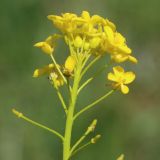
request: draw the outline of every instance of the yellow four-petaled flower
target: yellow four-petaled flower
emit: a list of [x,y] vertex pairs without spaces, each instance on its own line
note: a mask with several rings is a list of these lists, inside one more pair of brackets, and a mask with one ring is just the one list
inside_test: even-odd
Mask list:
[[129,88],[128,88],[127,84],[130,84],[135,78],[135,74],[132,72],[125,72],[123,68],[119,66],[115,66],[117,67],[113,67],[113,73],[108,73],[108,77],[107,75],[108,80],[112,81],[113,82],[112,85],[114,89],[120,89],[123,94],[127,94],[129,92]]

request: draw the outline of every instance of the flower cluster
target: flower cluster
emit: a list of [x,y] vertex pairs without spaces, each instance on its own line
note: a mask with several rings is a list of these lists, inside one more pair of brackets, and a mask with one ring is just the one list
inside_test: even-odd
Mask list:
[[75,14],[66,13],[61,16],[49,15],[48,17],[53,23],[61,32],[65,37],[66,43],[70,45],[76,49],[78,48],[82,48],[82,46],[84,50],[90,50],[90,54],[91,53],[98,55],[101,55],[107,53],[109,53],[111,57],[114,61],[119,63],[124,61],[129,60],[134,63],[138,63],[135,57],[131,56],[131,49],[126,45],[126,41],[124,37],[119,33],[116,30],[116,28],[114,24],[107,19],[105,19],[97,15],[90,16],[90,15],[87,11],[83,11],[80,17],[79,17]]
[[[46,126],[36,122],[27,117],[20,112],[14,109],[12,110],[14,114],[23,119],[29,122],[50,132],[60,138],[62,142],[63,146],[63,160],[68,160],[75,154],[84,148],[91,144],[95,144],[101,138],[101,134],[94,135],[87,143],[81,144],[87,138],[89,134],[93,134],[95,130],[97,123],[97,119],[93,120],[82,136],[72,145],[72,130],[74,122],[80,115],[93,107],[105,99],[110,95],[116,90],[120,90],[123,94],[127,94],[130,91],[127,85],[134,81],[136,75],[132,72],[125,72],[123,68],[119,64],[126,61],[137,63],[137,59],[133,56],[131,49],[127,46],[125,38],[116,30],[116,26],[110,21],[101,17],[102,16],[96,15],[91,16],[87,11],[83,11],[80,16],[70,13],[66,13],[59,16],[53,15],[49,15],[48,19],[52,21],[54,26],[60,31],[60,33],[51,35],[43,41],[36,43],[34,46],[41,49],[51,60],[50,64],[44,66],[44,67],[36,69],[33,74],[34,79],[43,75],[47,75],[52,85],[56,90],[57,95],[60,101],[65,113],[66,117],[66,123],[64,133],[62,134],[57,131]],[[114,64],[113,69],[113,73],[111,72],[107,74],[106,79],[110,81],[109,85],[113,88],[102,96],[99,97],[91,103],[85,106],[80,109],[75,110],[78,97],[83,88],[95,78],[96,78],[99,73],[106,68],[105,66],[99,71],[94,74],[94,75],[83,82],[86,77],[84,76],[91,67],[99,60],[108,57],[109,57],[109,60],[113,62],[108,64]],[[68,54],[65,61],[62,65],[57,63],[55,51],[56,45],[59,39],[63,39],[69,49]],[[60,87],[64,86],[65,84],[66,86],[68,96],[64,100]],[[124,156],[122,153],[117,160],[124,160]],[[118,66],[114,65],[118,62]]]
[[[86,63],[88,59],[92,54],[95,59],[97,56],[101,57],[106,55],[111,57],[109,58],[116,63],[121,63],[126,61],[130,61],[137,64],[137,60],[133,55],[132,57],[132,52],[130,48],[126,45],[126,40],[123,35],[116,31],[116,26],[112,22],[107,19],[102,18],[101,16],[97,15],[90,16],[90,14],[86,11],[82,11],[81,16],[71,13],[65,13],[60,16],[52,15],[48,15],[48,19],[52,21],[54,26],[61,32],[58,34],[54,34],[50,36],[44,41],[36,43],[34,46],[42,49],[43,52],[49,55],[53,55],[56,45],[57,40],[63,38],[69,47],[69,54],[64,67],[57,64],[57,68],[55,62],[53,67],[52,65],[45,66],[43,69],[37,69],[34,73],[33,77],[37,77],[45,73],[49,73],[52,81],[56,83],[57,86],[63,86],[65,79],[63,78],[74,76],[73,72],[76,67],[77,61],[84,62]],[[128,93],[129,89],[122,85],[121,79],[125,79],[125,74],[121,74],[121,78],[114,79],[112,73],[109,73],[108,78],[109,80],[114,81],[114,85],[112,85],[114,89],[120,89],[124,94]],[[63,75],[59,73],[59,71],[63,73]],[[84,63],[80,65],[85,65]],[[116,67],[119,68],[121,67]],[[119,69],[122,70],[124,69]]]

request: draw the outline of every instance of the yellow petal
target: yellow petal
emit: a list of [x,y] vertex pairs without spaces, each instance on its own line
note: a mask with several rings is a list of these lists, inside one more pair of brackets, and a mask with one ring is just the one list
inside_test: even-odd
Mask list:
[[33,74],[33,77],[36,78],[41,76],[45,74],[46,72],[47,74],[47,70],[42,68],[40,69],[36,69]]
[[41,48],[43,46],[44,42],[39,42],[33,45],[36,46],[34,47]]
[[110,43],[113,43],[114,39],[114,33],[112,29],[108,26],[106,26],[105,25],[104,30],[108,39]]
[[135,78],[135,74],[132,72],[125,72],[124,75],[124,84],[128,84],[132,82],[132,80],[133,82]]
[[123,75],[124,71],[124,69],[120,66],[115,66],[117,67],[113,67],[114,74],[118,77]]
[[90,18],[90,16],[89,12],[85,11],[83,11],[81,15],[82,17],[83,18],[87,20],[91,19]]
[[121,86],[121,90],[123,94],[127,94],[129,91],[129,89],[126,85],[122,84],[121,84],[120,88]]
[[[45,52],[47,54],[52,54],[52,53],[54,49],[46,42],[39,42],[34,45],[34,46],[38,48],[41,48],[43,52]],[[48,40],[49,40],[49,39],[48,38]]]
[[39,71],[39,69],[36,69],[33,74],[33,77],[36,78],[40,76]]
[[124,154],[122,154],[116,159],[119,160],[124,160]]
[[108,80],[110,80],[116,82],[117,82],[117,77],[112,73],[108,73],[108,78],[107,76]]
[[115,35],[115,43],[122,45],[126,42],[126,40],[120,33],[116,32]]
[[74,69],[76,62],[75,58],[72,56],[68,56],[68,57],[65,62],[65,68],[70,72],[72,72]]
[[118,46],[118,49],[121,51],[119,52],[123,52],[125,54],[131,54],[132,50],[126,45],[120,45],[122,46]]
[[49,15],[46,17],[50,20],[54,20],[56,16],[54,15]]
[[138,61],[135,57],[131,56],[129,56],[128,59],[132,62],[136,64]]
[[119,54],[113,54],[112,56],[111,54],[111,59],[117,63],[121,63],[127,60],[128,58],[128,56],[127,55]]
[[93,15],[91,18],[93,24],[100,23],[104,21],[104,19],[98,15]]
[[112,29],[114,32],[116,29],[116,28],[115,24],[107,19],[105,20],[108,26],[109,25]]
[[52,45],[53,42],[52,37],[53,36],[50,36],[46,38],[45,42],[50,45]]
[[53,50],[53,49],[48,43],[44,42],[42,48],[41,49],[47,54],[52,54]]

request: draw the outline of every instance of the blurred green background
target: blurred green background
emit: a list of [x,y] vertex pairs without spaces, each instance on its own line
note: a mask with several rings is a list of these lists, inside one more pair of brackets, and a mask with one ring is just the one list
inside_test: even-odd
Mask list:
[[[53,135],[22,120],[15,117],[10,111],[13,107],[35,120],[56,129],[62,133],[64,130],[64,125],[65,117],[55,92],[51,87],[46,78],[33,79],[32,74],[34,69],[50,62],[49,58],[33,47],[34,43],[42,40],[55,31],[50,21],[45,18],[49,14],[58,14],[66,12],[73,12],[80,14],[82,10],[87,10],[92,14],[98,14],[111,20],[115,23],[119,32],[123,33],[127,39],[128,45],[132,48],[134,53],[139,60],[138,65],[129,65],[137,74],[137,78],[134,84],[131,85],[131,91],[128,95],[124,95],[117,93],[101,103],[97,107],[85,113],[82,117],[77,120],[74,126],[74,133],[73,140],[77,139],[84,131],[93,118],[98,118],[99,122],[95,132],[102,134],[102,138],[96,145],[92,145],[73,158],[77,160],[114,160],[123,152],[126,156],[126,160],[160,160],[160,94],[159,74],[160,62],[160,16],[159,11],[160,1],[156,0],[85,0],[78,1],[72,0],[16,0],[12,1],[8,0],[1,0],[0,7],[0,105],[0,160],[62,160],[62,146],[57,138]],[[85,90],[80,98],[78,107],[88,103],[93,100],[99,95],[105,93],[104,81],[105,73],[103,73],[89,86]],[[62,64],[68,53],[62,43],[56,50],[56,57]],[[105,60],[101,60],[101,65],[105,64]]]

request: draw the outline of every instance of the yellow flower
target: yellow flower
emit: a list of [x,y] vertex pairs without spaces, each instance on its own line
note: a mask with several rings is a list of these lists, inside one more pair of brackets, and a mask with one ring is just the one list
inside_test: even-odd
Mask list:
[[62,36],[58,34],[54,34],[54,35],[49,36],[45,41],[39,42],[34,45],[35,47],[40,48],[41,48],[44,53],[49,54],[49,55],[53,53],[55,46],[57,38],[58,39],[62,37]]
[[[51,81],[51,83],[52,81],[54,85],[58,87],[63,85],[64,83],[64,81],[62,77],[57,70],[54,64],[50,64],[48,65],[47,65],[41,68],[35,70],[33,74],[33,77],[36,78],[46,74],[50,76],[49,77]],[[58,67],[60,67],[59,64]]]
[[113,72],[115,73],[108,73],[108,80],[113,81],[112,86],[116,89],[120,89],[123,94],[127,94],[129,91],[129,89],[126,84],[130,84],[135,78],[135,74],[132,72],[124,72],[124,69],[122,67],[118,66],[114,67],[113,68]]
[[102,18],[101,16],[97,15],[90,16],[89,12],[85,11],[84,10],[81,14],[82,22],[83,22],[82,24],[82,28],[81,30],[86,32],[88,36],[89,35],[92,35],[96,33],[102,33],[102,26],[106,25],[110,26],[114,31],[116,29],[115,25],[107,19]]
[[49,36],[45,41],[36,43],[34,46],[38,48],[41,48],[44,53],[48,54],[52,54],[54,50],[52,42],[52,36]]
[[49,20],[50,20],[54,23],[52,24],[55,25],[61,32],[66,33],[71,33],[75,32],[75,31],[77,28],[77,26],[80,20],[77,16],[76,14],[68,13],[64,13],[66,14],[62,14],[62,16],[51,15],[47,16]]
[[107,40],[109,44],[107,44],[111,46],[109,47],[108,47],[110,52],[113,53],[118,53],[131,54],[131,50],[126,44],[126,40],[120,33],[116,32],[114,32],[112,28],[108,26],[105,26],[104,29],[107,39],[105,40]]
[[135,57],[131,56],[131,52],[132,52],[130,48],[126,45],[126,40],[120,33],[116,32],[114,32],[112,28],[108,26],[105,26],[104,29],[106,37],[103,36],[105,42],[104,45],[106,46],[102,46],[103,48],[110,53],[111,53],[111,59],[118,63],[124,62],[124,61],[128,60],[134,63],[137,63],[137,59]]
[[119,160],[124,160],[124,154],[122,154],[116,159]]
[[94,26],[99,23],[101,23],[102,24],[105,20],[101,17],[97,15],[90,16],[89,12],[85,11],[82,11],[81,16],[82,20],[83,18],[84,23],[83,23],[85,26],[87,30],[88,28],[88,32],[89,31],[93,30]]

